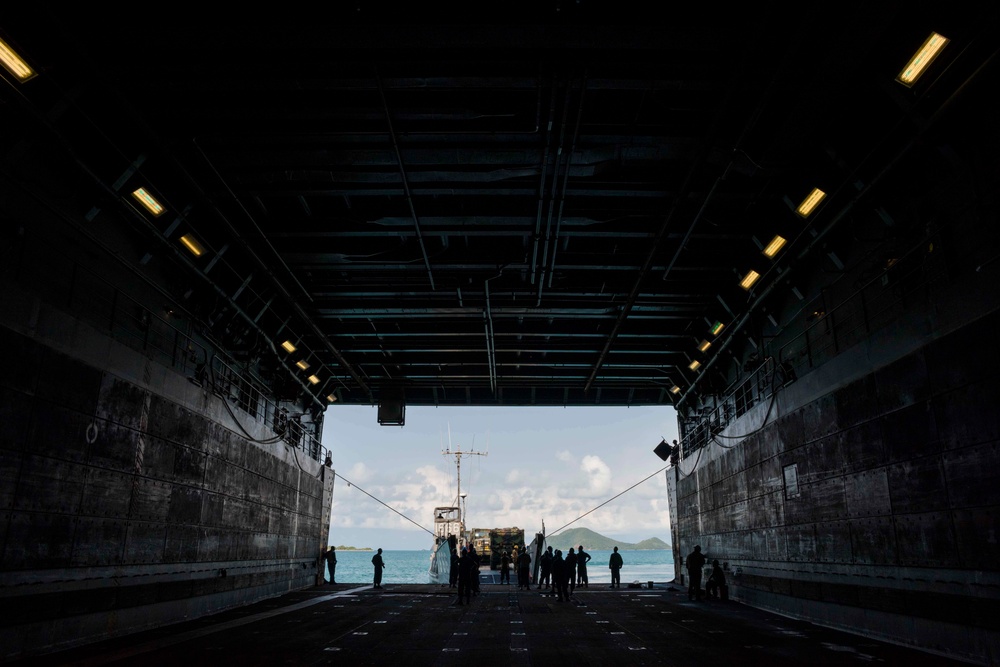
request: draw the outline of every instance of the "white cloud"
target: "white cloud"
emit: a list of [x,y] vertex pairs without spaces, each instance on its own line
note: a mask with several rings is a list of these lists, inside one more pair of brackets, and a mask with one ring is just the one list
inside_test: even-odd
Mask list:
[[609,467],[605,464],[601,458],[595,455],[587,455],[582,460],[580,468],[587,476],[588,484],[588,490],[594,495],[607,493],[611,487],[611,472]]

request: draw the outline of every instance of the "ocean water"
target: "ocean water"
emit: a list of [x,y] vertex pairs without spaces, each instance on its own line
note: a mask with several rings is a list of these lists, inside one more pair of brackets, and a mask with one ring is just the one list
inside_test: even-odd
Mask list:
[[[654,581],[660,583],[671,582],[674,578],[672,554],[669,550],[644,550],[638,551],[620,550],[624,563],[621,573],[621,583]],[[399,583],[422,584],[429,583],[429,570],[431,554],[429,550],[383,550],[385,566],[383,573],[383,584]],[[354,584],[364,584],[373,582],[374,567],[371,562],[374,551],[338,551],[336,577],[337,583]],[[610,584],[610,573],[608,563],[611,551],[594,550],[589,552],[592,558],[588,565],[588,577],[591,584]],[[516,574],[512,573],[511,581],[516,581]],[[483,567],[483,573],[487,572],[488,568]]]

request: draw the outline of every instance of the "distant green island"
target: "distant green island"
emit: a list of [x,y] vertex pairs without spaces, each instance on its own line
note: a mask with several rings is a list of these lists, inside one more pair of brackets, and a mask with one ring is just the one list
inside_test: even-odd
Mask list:
[[636,543],[623,542],[600,534],[586,528],[574,528],[546,537],[546,544],[556,549],[565,550],[582,545],[588,550],[611,550],[616,546],[621,550],[668,550],[672,547],[660,539],[655,537],[649,538]]
[[338,545],[335,550],[342,551],[371,551],[374,550],[370,547],[356,547],[352,546]]

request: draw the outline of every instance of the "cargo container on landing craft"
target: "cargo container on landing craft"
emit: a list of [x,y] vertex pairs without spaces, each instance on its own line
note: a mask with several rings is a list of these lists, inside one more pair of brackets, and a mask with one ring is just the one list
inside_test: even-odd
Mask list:
[[510,527],[508,528],[495,528],[490,531],[490,556],[489,561],[491,570],[496,570],[500,569],[501,561],[501,557],[504,551],[513,556],[515,548],[520,554],[525,548],[524,530],[516,527]]

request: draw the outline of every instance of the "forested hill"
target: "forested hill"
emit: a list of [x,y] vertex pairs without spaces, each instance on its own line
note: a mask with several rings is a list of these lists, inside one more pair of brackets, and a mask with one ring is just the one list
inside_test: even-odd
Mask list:
[[667,550],[672,547],[657,537],[648,538],[638,543],[627,543],[607,537],[585,528],[575,528],[563,531],[555,535],[546,537],[546,545],[565,551],[572,547],[584,546],[586,550],[611,550],[616,546],[621,550]]

